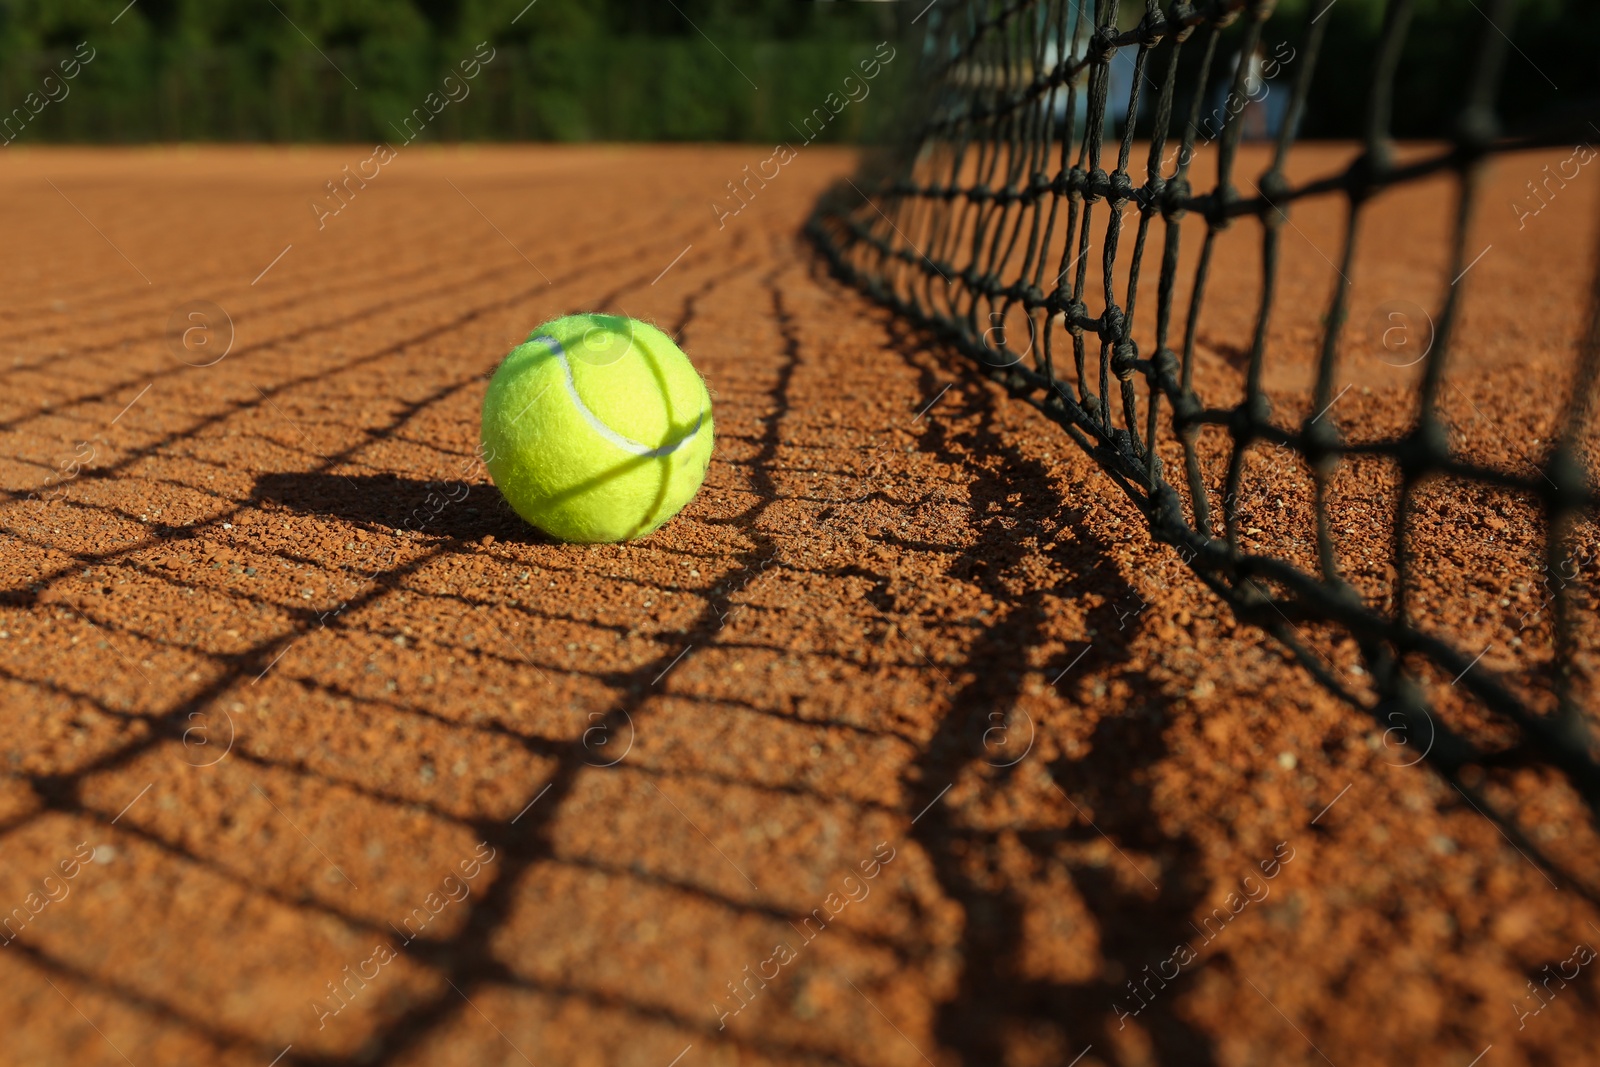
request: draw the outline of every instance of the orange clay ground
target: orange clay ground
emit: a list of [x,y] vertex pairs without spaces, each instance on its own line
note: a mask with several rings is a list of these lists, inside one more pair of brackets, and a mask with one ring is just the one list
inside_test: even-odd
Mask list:
[[[766,148],[405,149],[320,228],[308,203],[371,151],[357,149],[8,150],[0,174],[8,216],[0,340],[0,1063],[24,1065],[726,1065],[1575,1064],[1600,1061],[1596,972],[1579,946],[1600,946],[1590,821],[1550,773],[1507,773],[1497,795],[1556,865],[1520,855],[1496,825],[1218,605],[1062,431],[826,276],[797,232],[822,188],[855,166],[849,153],[809,148],[722,229],[711,204]],[[590,548],[549,543],[508,512],[475,456],[478,405],[497,359],[546,318],[592,308],[650,319],[677,336],[713,388],[719,446],[703,491],[678,519],[641,543]],[[1596,199],[1592,174],[1519,228],[1508,199],[1557,152],[1498,161],[1484,209],[1496,250],[1475,268],[1480,336],[1518,338],[1517,377],[1465,349],[1461,443],[1502,464],[1565,392]],[[1255,298],[1250,221],[1218,256],[1196,382],[1236,384]],[[1483,610],[1448,607],[1468,568],[1430,593],[1436,628],[1489,633],[1500,668],[1541,592],[1531,577],[1488,575]],[[1342,221],[1336,204],[1297,210],[1299,289],[1282,298],[1308,352]],[[1372,258],[1396,273],[1406,247],[1438,247],[1450,211],[1439,187],[1395,196],[1367,234]],[[1447,519],[1492,537],[1529,520],[1473,492]],[[1369,294],[1435,306],[1444,287],[1436,263]],[[1346,398],[1345,429],[1403,414],[1366,381]],[[1339,521],[1355,533],[1382,528],[1382,496]]]

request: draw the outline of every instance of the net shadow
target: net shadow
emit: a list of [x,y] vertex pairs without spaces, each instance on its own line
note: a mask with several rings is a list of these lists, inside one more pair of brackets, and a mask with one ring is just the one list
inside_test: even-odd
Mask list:
[[[1240,618],[1270,632],[1326,688],[1369,713],[1384,735],[1410,744],[1523,848],[1528,841],[1517,812],[1493,809],[1479,788],[1484,767],[1552,767],[1594,812],[1600,811],[1600,769],[1593,742],[1592,591],[1573,567],[1600,505],[1594,486],[1594,380],[1600,368],[1600,274],[1562,311],[1576,338],[1558,373],[1520,371],[1519,389],[1545,392],[1501,422],[1482,414],[1499,392],[1483,385],[1486,338],[1466,329],[1488,160],[1531,146],[1561,144],[1566,130],[1502,134],[1493,116],[1513,4],[1489,4],[1456,124],[1439,143],[1395,146],[1388,134],[1396,72],[1404,62],[1411,3],[1389,2],[1371,62],[1362,140],[1333,173],[1307,174],[1298,158],[1328,159],[1325,149],[1292,152],[1328,24],[1352,14],[1322,0],[1290,26],[1296,54],[1276,92],[1287,108],[1275,130],[1252,129],[1261,70],[1255,60],[1273,5],[1145,3],[1137,26],[1118,20],[1118,3],[972,1],[927,12],[921,87],[896,142],[821,199],[806,229],[835,274],[947,346],[1062,426],[1142,512],[1151,537],[1171,547]],[[1335,406],[1369,369],[1349,327],[1382,203],[1416,187],[1429,189],[1443,227],[1428,270],[1435,293],[1424,354],[1406,363],[1408,376],[1349,418]],[[1547,580],[1548,643],[1503,634],[1486,649],[1431,603],[1452,593],[1438,588],[1436,517],[1484,500],[1532,502],[1514,535],[1448,543],[1466,573],[1506,575],[1513,551],[1535,558]],[[1327,296],[1314,329],[1286,292],[1304,244],[1326,265]],[[1221,288],[1254,311],[1248,320],[1208,325],[1208,294]],[[1326,205],[1338,213],[1317,226],[1338,244],[1318,246],[1297,224]],[[1263,532],[1262,506],[1287,495],[1290,520]],[[1135,75],[1119,84],[1112,61],[1132,51]],[[1233,250],[1244,227],[1256,233],[1254,260]],[[1203,152],[1217,177],[1208,187],[1192,164]],[[1220,122],[1204,115],[1213,94],[1223,102]],[[1372,562],[1361,554],[1376,540],[1388,556]],[[1240,173],[1249,159],[1265,167],[1253,177]],[[1353,525],[1377,529],[1363,543]]]

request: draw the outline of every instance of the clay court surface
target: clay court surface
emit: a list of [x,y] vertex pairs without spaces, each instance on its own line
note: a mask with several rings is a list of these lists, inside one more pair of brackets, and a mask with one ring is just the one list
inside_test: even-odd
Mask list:
[[[1529,990],[1600,938],[1600,852],[1586,810],[1553,771],[1498,771],[1483,787],[1542,852],[1530,857],[1454,788],[1221,607],[1059,428],[827,276],[798,232],[820,191],[855,167],[851,153],[810,147],[721,229],[711,203],[769,148],[404,149],[319,228],[309,202],[371,149],[18,150],[0,160],[8,218],[0,327],[0,923],[0,1064],[714,1065],[1571,1064],[1600,1061],[1594,966],[1539,1001]],[[580,309],[626,312],[675,333],[712,387],[719,444],[704,489],[680,517],[642,543],[584,548],[544,540],[504,507],[474,451],[486,375],[539,322]],[[1515,467],[1552,433],[1581,319],[1598,187],[1588,173],[1521,227],[1508,202],[1560,151],[1500,159],[1489,177],[1458,376],[1445,401],[1460,443],[1481,459]],[[1426,513],[1438,560],[1419,612],[1510,673],[1543,656],[1532,509],[1460,494]],[[1389,298],[1437,306],[1451,204],[1444,179],[1374,206],[1354,319]],[[1296,209],[1280,306],[1286,411],[1306,382],[1343,216],[1333,202]],[[1196,381],[1232,403],[1257,296],[1253,222],[1218,250]],[[1341,425],[1375,435],[1404,423],[1406,375],[1357,362]],[[1264,491],[1250,534],[1308,553],[1305,500]],[[1379,495],[1337,516],[1375,582],[1384,574],[1384,504]],[[227,313],[211,332],[175,348],[168,321],[205,299]],[[1295,164],[1301,177],[1336,169],[1349,151],[1312,147]],[[1476,570],[1465,543],[1510,545],[1499,571]]]

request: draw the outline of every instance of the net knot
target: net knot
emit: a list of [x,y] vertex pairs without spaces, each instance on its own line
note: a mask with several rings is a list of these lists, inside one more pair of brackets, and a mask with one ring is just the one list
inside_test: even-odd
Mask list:
[[1024,282],[1012,285],[1008,295],[1026,309],[1031,309],[1043,306],[1045,299],[1042,290],[1035,285]]
[[1127,382],[1132,379],[1136,371],[1136,365],[1138,358],[1138,346],[1132,339],[1122,339],[1115,347],[1111,366],[1116,376],[1120,381]]
[[1084,198],[1086,203],[1096,203],[1110,195],[1111,187],[1110,180],[1104,169],[1096,167],[1088,174],[1084,189]]
[[1058,191],[1067,195],[1082,194],[1084,189],[1086,176],[1084,171],[1076,165],[1072,165],[1058,180]]
[[1347,193],[1354,202],[1362,202],[1378,191],[1382,183],[1393,167],[1392,147],[1386,142],[1380,142],[1373,145],[1352,163],[1345,175],[1344,184]]
[[1095,63],[1109,64],[1111,57],[1115,54],[1117,47],[1115,43],[1118,32],[1115,24],[1109,24],[1098,27],[1088,42],[1087,49],[1088,58]]
[[1097,330],[1098,334],[1107,339],[1118,339],[1123,336],[1125,324],[1125,316],[1122,310],[1114,304],[1107,307],[1101,318],[1100,326]]
[[1177,354],[1168,347],[1161,347],[1152,359],[1152,369],[1159,378],[1175,381],[1180,367]]
[[1289,181],[1280,170],[1272,169],[1262,176],[1257,186],[1264,200],[1262,215],[1267,214],[1269,210],[1281,210],[1280,206],[1290,195],[1292,191]]
[[1228,228],[1231,222],[1230,207],[1238,198],[1238,194],[1231,184],[1226,182],[1219,182],[1211,194],[1205,198],[1202,210],[1210,228],[1221,231]]
[[1194,33],[1198,24],[1190,21],[1195,11],[1194,5],[1186,0],[1175,0],[1170,6],[1167,17],[1169,24],[1178,27],[1175,38],[1178,42],[1187,41]]
[[1165,192],[1166,180],[1158,174],[1149,177],[1145,185],[1140,200],[1141,211],[1146,214],[1151,214],[1156,210]]
[[1146,47],[1153,47],[1161,41],[1169,30],[1168,20],[1163,16],[1157,3],[1153,0],[1147,6],[1146,14],[1139,24],[1140,44]]
[[1127,171],[1119,168],[1110,174],[1110,194],[1109,198],[1113,204],[1124,202],[1133,199],[1135,195],[1135,187]]
[[1492,109],[1474,103],[1463,111],[1456,123],[1456,142],[1459,153],[1469,162],[1488,152],[1500,132],[1500,125]]
[[1239,18],[1241,11],[1239,7],[1229,7],[1219,3],[1212,3],[1212,12],[1208,19],[1217,30],[1225,29],[1233,25]]
[[1179,176],[1166,183],[1161,196],[1161,212],[1165,220],[1171,222],[1183,219],[1187,213],[1184,203],[1190,196],[1190,186],[1186,177]]

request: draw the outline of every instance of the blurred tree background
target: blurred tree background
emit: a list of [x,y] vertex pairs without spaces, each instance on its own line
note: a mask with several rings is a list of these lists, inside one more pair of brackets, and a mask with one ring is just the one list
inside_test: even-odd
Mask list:
[[[797,135],[792,123],[822,103],[881,41],[889,40],[898,54],[870,87],[878,105],[911,81],[918,57],[911,20],[924,2],[867,3],[784,0],[422,0],[134,0],[0,0],[0,117],[23,104],[83,41],[95,52],[76,78],[51,91],[67,94],[30,116],[17,142],[325,141],[362,142],[403,139],[397,128],[485,40],[495,50],[463,101],[442,108],[422,136],[436,140],[559,140],[792,141]],[[1600,5],[1591,0],[1521,0],[1506,72],[1503,111],[1521,117],[1594,98],[1593,42],[1600,36]],[[1401,133],[1439,132],[1459,105],[1459,90],[1473,48],[1486,27],[1487,0],[1414,0],[1416,12],[1396,92],[1395,127]],[[1303,133],[1347,137],[1358,130],[1384,0],[1343,0],[1335,7]],[[858,140],[891,109],[851,105],[826,129],[823,140]],[[1267,37],[1298,43],[1309,16],[1310,0],[1281,0]],[[1136,21],[1144,4],[1123,0],[1122,11]]]
[[[137,0],[123,12],[127,0],[0,0],[0,108],[9,113],[85,41],[95,51],[60,103],[51,103],[29,122],[21,140],[116,142],[181,141],[364,141],[404,139],[395,128],[418,107],[487,40],[495,56],[467,86],[471,95],[442,109],[427,127],[426,139],[641,140],[765,141],[796,138],[789,125],[821,103],[880,41],[898,37],[896,5],[755,0],[437,0]],[[869,108],[847,107],[822,139],[845,140],[860,136]],[[902,50],[870,87],[884,90],[912,58]]]
[[[1593,0],[1515,0],[1509,18],[1491,24],[1492,0],[1411,0],[1406,43],[1394,83],[1392,131],[1399,137],[1436,137],[1450,133],[1464,103],[1464,90],[1486,35],[1501,35],[1509,41],[1495,105],[1506,133],[1554,127],[1585,129],[1584,118],[1600,123],[1600,67],[1594,55],[1600,37],[1600,4]],[[1387,4],[1381,0],[1339,0],[1325,17],[1330,20],[1308,100],[1303,136],[1359,136],[1365,120],[1375,45],[1383,26]],[[1263,40],[1298,47],[1321,0],[1280,0]],[[1279,76],[1284,92],[1290,91],[1297,71],[1291,61]]]

